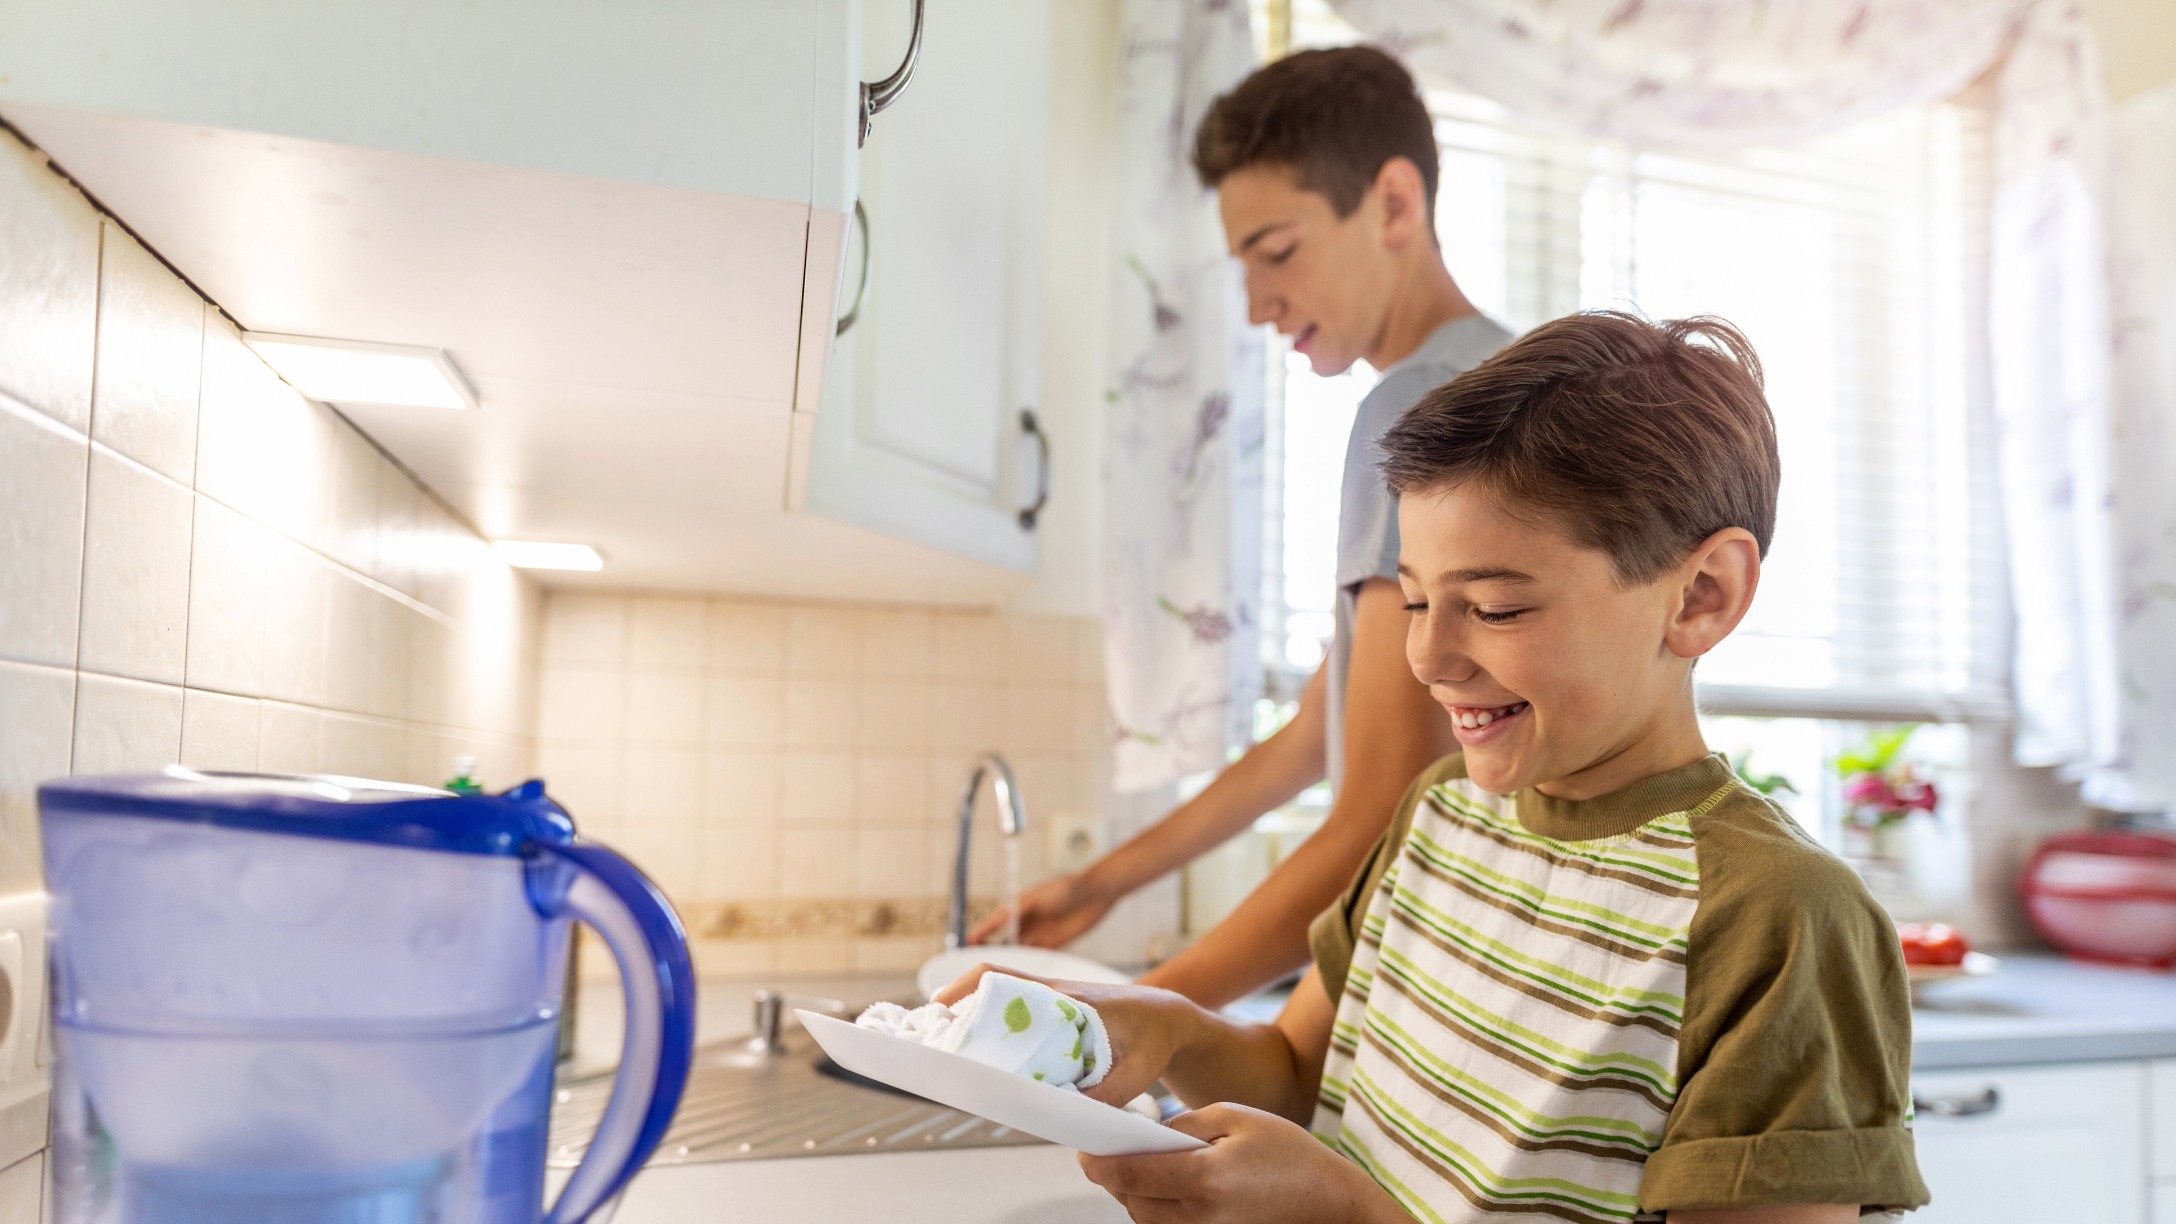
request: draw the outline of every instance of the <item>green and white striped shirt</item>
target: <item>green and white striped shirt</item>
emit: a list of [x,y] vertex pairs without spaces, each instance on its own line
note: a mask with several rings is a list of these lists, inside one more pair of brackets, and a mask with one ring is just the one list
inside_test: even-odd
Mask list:
[[1856,878],[1714,758],[1586,803],[1481,792],[1454,756],[1422,777],[1351,895],[1316,925],[1318,965],[1339,1001],[1315,1122],[1316,1133],[1366,1169],[1420,1221],[1561,1221],[1583,1224],[1656,1218],[1665,1209],[1847,1201],[1882,1208],[1924,1204],[1907,1127],[1908,990],[1893,932]]

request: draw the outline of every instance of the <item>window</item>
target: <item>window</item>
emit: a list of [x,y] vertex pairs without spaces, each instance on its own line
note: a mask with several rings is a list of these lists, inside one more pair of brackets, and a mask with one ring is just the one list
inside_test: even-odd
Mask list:
[[[1754,752],[1763,770],[1804,776],[1858,730],[1803,720],[1962,721],[2002,718],[2005,706],[1999,525],[1974,370],[1985,366],[1971,319],[1982,265],[1984,115],[1964,103],[1914,108],[1799,146],[1714,157],[1680,156],[1532,130],[1482,98],[1431,91],[1443,166],[1437,225],[1449,268],[1479,307],[1517,331],[1578,308],[1629,307],[1659,318],[1706,312],[1727,318],[1747,333],[1763,360],[1785,468],[1778,527],[1750,619],[1699,667],[1702,699],[1723,742]],[[1323,380],[1273,345],[1270,393],[1272,520],[1265,569],[1265,660],[1274,693],[1294,695],[1329,632],[1339,456],[1356,402],[1374,380],[1369,370]],[[1301,46],[1353,41],[1320,0],[1291,5],[1291,40]],[[1805,796],[1809,828],[1834,804]]]

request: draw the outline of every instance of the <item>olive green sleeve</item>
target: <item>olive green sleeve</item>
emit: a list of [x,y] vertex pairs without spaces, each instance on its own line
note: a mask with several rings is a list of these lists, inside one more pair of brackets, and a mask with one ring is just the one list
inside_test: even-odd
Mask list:
[[1452,754],[1434,763],[1417,777],[1400,800],[1387,831],[1368,854],[1346,891],[1310,924],[1309,938],[1314,964],[1333,1006],[1341,996],[1361,925],[1374,892],[1405,842],[1416,806],[1427,791],[1445,781],[1466,776],[1462,754]]
[[1748,791],[1693,821],[1701,896],[1688,935],[1685,1013],[1679,1048],[1680,1089],[1660,1144],[1645,1166],[1639,1201],[1649,1211],[1851,1202],[1867,1210],[1911,1208],[1928,1203],[1908,1127],[1911,1042],[1908,984],[1893,926],[1851,870],[1811,841],[1781,812]]

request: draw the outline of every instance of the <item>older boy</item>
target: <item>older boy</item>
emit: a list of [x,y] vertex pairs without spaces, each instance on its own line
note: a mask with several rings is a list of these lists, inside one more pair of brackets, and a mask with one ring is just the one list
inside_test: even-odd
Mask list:
[[1779,473],[1773,427],[1751,348],[1728,324],[1591,314],[1551,322],[1422,401],[1386,434],[1384,472],[1400,499],[1410,667],[1453,720],[1461,748],[1421,776],[1347,896],[1315,924],[1316,964],[1273,1025],[1240,1025],[1167,993],[1137,987],[1075,988],[1111,1025],[1117,1062],[1093,1096],[1121,1101],[1159,1077],[1198,1111],[1173,1122],[1212,1146],[1183,1154],[1082,1160],[1138,1221],[1628,1221],[1848,1224],[1862,1213],[1925,1204],[1908,1128],[1908,990],[1894,931],[1854,876],[1704,748],[1693,702],[1692,666],[1736,627],[1752,600],[1774,518]]
[[[1333,641],[1291,724],[1247,753],[1197,797],[1082,872],[1048,881],[1021,898],[1021,941],[1054,947],[1085,933],[1123,896],[1222,842],[1326,775],[1337,789],[1326,824],[1226,920],[1147,979],[1215,1007],[1307,964],[1306,924],[1339,890],[1386,826],[1399,795],[1415,775],[1451,745],[1445,720],[1404,667],[1396,509],[1377,469],[1377,439],[1415,400],[1509,342],[1509,333],[1476,311],[1445,268],[1432,226],[1438,168],[1432,121],[1411,77],[1393,58],[1371,47],[1302,52],[1262,68],[1217,102],[1197,131],[1193,161],[1204,185],[1215,188],[1230,249],[1244,269],[1251,322],[1274,324],[1321,375],[1341,373],[1363,358],[1384,374],[1359,407],[1346,454],[1339,525]],[[977,929],[979,939],[1003,927],[1002,912]]]

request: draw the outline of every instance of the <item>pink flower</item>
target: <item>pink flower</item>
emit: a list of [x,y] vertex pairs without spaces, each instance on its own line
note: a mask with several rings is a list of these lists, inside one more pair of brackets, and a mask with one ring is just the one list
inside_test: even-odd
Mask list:
[[1899,807],[1909,810],[1935,812],[1939,799],[1937,789],[1931,782],[1908,778],[1897,785],[1893,790]]
[[1878,773],[1869,772],[1856,775],[1846,782],[1842,791],[1843,798],[1854,807],[1882,810],[1892,810],[1900,806],[1899,797],[1887,778]]

